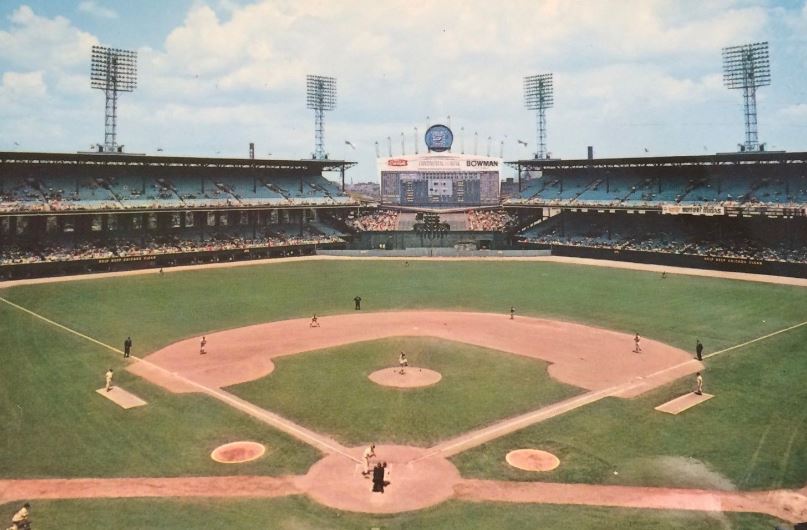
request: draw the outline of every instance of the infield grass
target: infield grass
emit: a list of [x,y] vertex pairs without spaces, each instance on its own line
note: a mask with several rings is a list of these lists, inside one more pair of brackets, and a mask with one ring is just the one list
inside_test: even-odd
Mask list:
[[[646,530],[668,530],[684,528],[691,530],[771,530],[778,521],[767,516],[741,513],[717,513],[523,504],[447,502],[439,506],[417,512],[385,516],[366,515],[337,511],[322,507],[301,496],[252,500],[235,499],[146,499],[35,501],[32,506],[35,529],[91,528],[183,530],[203,528],[209,530],[248,530],[275,528],[287,530],[368,529],[391,530],[413,528],[472,530],[521,530],[527,528],[550,530],[599,530],[603,528]],[[11,515],[18,506],[2,505],[0,514]]]
[[[267,377],[227,389],[242,398],[276,412],[318,432],[327,433],[346,445],[365,445],[370,442],[429,446],[441,440],[490,423],[553,403],[580,393],[581,389],[556,382],[546,372],[546,362],[466,344],[432,338],[395,337],[364,342],[275,359],[276,370]],[[395,369],[399,351],[405,351],[412,367],[428,368],[442,373],[442,380],[434,385],[420,388],[400,389],[381,386],[367,379],[369,374],[380,369]],[[312,374],[319,374],[313,386]]]

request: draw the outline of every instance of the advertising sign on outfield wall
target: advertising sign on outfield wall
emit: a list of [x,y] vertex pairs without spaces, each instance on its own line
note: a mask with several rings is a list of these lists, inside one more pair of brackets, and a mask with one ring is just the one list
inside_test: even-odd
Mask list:
[[671,215],[702,215],[706,216],[725,215],[725,208],[721,206],[699,205],[662,205],[662,214]]

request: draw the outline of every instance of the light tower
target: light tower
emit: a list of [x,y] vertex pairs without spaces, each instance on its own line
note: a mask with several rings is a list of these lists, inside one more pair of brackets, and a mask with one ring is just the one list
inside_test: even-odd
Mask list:
[[737,46],[722,48],[724,86],[730,89],[743,89],[745,126],[745,142],[740,148],[745,151],[761,151],[758,139],[756,97],[756,91],[758,87],[771,85],[771,81],[768,42],[759,42]]
[[116,140],[117,114],[117,106],[118,92],[132,92],[137,86],[137,52],[93,45],[91,53],[91,88],[103,90],[105,94],[105,132],[104,143],[102,147],[103,152],[118,152],[118,146]]
[[524,77],[524,96],[526,108],[530,110],[536,110],[537,118],[537,132],[538,140],[537,144],[538,148],[535,154],[536,159],[547,159],[546,134],[546,117],[545,112],[547,108],[552,108],[554,102],[552,73]]
[[307,108],[311,109],[315,111],[315,150],[313,154],[313,159],[324,159],[327,157],[324,146],[324,112],[334,110],[336,105],[336,79],[332,77],[313,75],[307,75]]

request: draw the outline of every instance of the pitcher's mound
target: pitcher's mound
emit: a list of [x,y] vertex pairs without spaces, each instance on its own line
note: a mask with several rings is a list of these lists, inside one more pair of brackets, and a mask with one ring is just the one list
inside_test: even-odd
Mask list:
[[509,452],[506,456],[506,460],[508,464],[519,469],[530,471],[549,471],[558,467],[560,463],[559,459],[554,455],[545,451],[530,449],[521,449]]
[[259,458],[265,453],[266,449],[264,445],[255,442],[239,441],[220,446],[213,450],[210,457],[215,461],[221,463],[240,463],[250,461]]
[[412,367],[406,367],[402,375],[400,368],[387,368],[373,372],[369,375],[369,379],[379,385],[400,388],[413,388],[433,385],[439,382],[442,377],[440,373],[435,371],[424,368]]

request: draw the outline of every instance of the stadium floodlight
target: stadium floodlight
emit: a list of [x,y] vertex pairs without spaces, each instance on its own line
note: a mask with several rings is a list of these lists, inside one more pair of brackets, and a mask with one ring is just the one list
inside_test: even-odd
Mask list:
[[537,145],[536,159],[546,159],[548,156],[546,144],[546,109],[550,108],[554,105],[553,82],[552,73],[529,76],[524,78],[524,99],[526,108],[530,110],[535,110],[537,115],[537,134],[538,138]]
[[307,75],[307,108],[311,109],[315,111],[315,150],[313,156],[314,159],[325,159],[326,155],[324,145],[324,112],[334,110],[336,106],[336,79],[332,77],[313,75]]
[[746,151],[761,151],[758,139],[756,97],[756,91],[758,87],[771,85],[771,81],[768,42],[759,42],[744,45],[722,48],[724,86],[730,89],[743,89],[745,125],[745,143],[740,147]]
[[137,85],[137,52],[94,45],[91,52],[91,88],[105,91],[105,134],[104,143],[102,147],[104,152],[114,152],[118,150],[116,139],[117,117],[117,100],[119,92],[133,92]]

